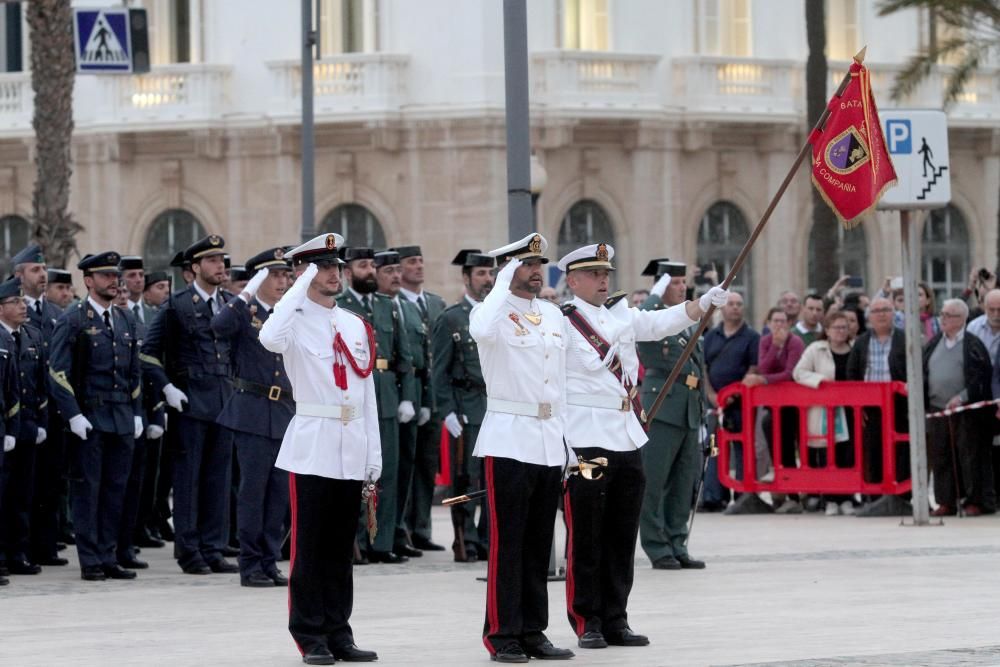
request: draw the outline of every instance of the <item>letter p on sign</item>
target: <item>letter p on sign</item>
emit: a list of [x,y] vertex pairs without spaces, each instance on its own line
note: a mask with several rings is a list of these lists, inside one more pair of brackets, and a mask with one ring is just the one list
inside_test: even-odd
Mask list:
[[912,153],[912,136],[910,120],[904,119],[895,119],[886,121],[886,138],[890,154],[908,154]]

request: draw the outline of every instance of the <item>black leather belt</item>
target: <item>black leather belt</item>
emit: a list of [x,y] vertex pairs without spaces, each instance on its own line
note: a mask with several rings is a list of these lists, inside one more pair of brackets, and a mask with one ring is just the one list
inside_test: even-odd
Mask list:
[[273,385],[269,386],[253,382],[240,378],[233,378],[233,386],[235,390],[242,391],[267,398],[272,401],[282,401],[293,402],[290,392],[277,385]]
[[90,390],[86,392],[85,403],[89,406],[97,406],[105,404],[124,404],[131,403],[131,398],[127,393],[119,391],[104,391]]

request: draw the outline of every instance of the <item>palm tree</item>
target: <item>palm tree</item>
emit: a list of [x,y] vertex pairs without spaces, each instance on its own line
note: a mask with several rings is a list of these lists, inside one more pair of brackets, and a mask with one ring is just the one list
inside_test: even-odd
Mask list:
[[[914,91],[941,60],[954,63],[948,75],[943,101],[945,109],[955,102],[978,67],[986,62],[990,52],[1000,47],[1000,0],[882,0],[879,4],[879,15],[883,16],[906,10],[925,10],[929,16],[927,48],[912,57],[895,79],[891,94],[894,101],[901,101]],[[1000,234],[998,232],[996,252],[1000,258]],[[939,34],[946,34],[945,38],[939,40]]]
[[25,3],[31,43],[31,78],[34,95],[33,125],[36,139],[35,161],[37,170],[33,193],[33,214],[34,236],[45,250],[49,265],[64,268],[71,255],[77,253],[75,235],[83,229],[72,217],[68,210],[71,173],[71,147],[73,128],[73,90],[76,67],[72,26],[73,16],[70,0],[33,0]]
[[[806,24],[808,55],[806,66],[807,132],[812,128],[827,106],[827,88],[828,72],[826,54],[826,27],[824,2],[805,0]],[[815,266],[816,284],[811,286],[822,293],[839,279],[839,267],[838,258],[840,253],[837,220],[833,212],[823,200],[816,188],[812,188],[813,202],[812,217],[814,246],[817,250],[812,259]]]

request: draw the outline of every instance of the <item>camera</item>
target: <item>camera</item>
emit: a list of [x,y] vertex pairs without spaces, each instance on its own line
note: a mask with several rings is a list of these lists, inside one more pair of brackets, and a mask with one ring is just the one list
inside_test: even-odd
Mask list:
[[986,268],[982,268],[979,270],[978,277],[979,281],[985,283],[989,281],[992,277],[992,273]]
[[863,288],[863,278],[859,276],[849,276],[845,282],[845,286],[849,288]]

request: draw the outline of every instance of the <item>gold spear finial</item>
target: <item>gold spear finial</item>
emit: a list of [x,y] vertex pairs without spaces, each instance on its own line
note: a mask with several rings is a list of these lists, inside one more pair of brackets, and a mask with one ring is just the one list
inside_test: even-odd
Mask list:
[[867,46],[866,44],[857,54],[853,56],[853,60],[860,65],[863,64],[864,59],[866,54]]

